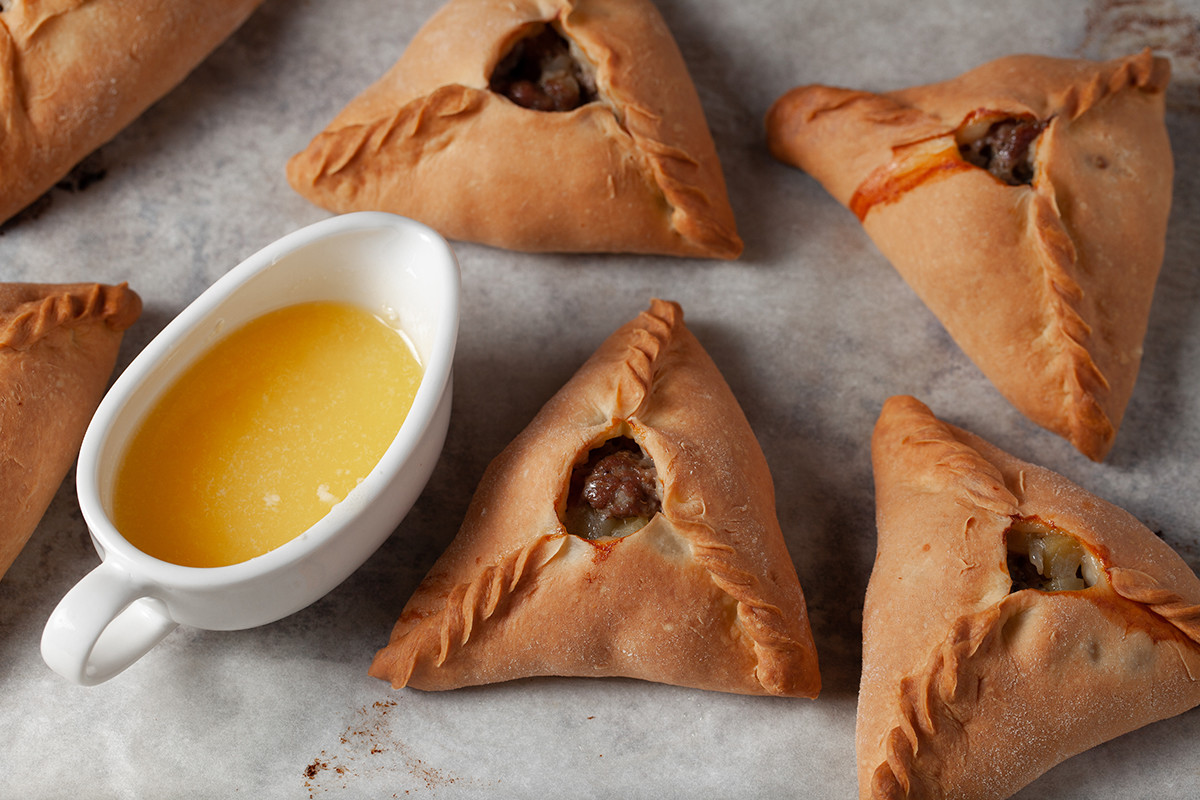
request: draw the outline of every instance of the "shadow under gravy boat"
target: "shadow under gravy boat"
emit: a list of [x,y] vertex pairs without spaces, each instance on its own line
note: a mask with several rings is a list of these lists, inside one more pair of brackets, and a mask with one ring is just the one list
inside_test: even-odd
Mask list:
[[[360,212],[327,219],[280,238],[227,273],[181,312],[129,365],[100,403],[83,440],[76,472],[79,504],[102,562],[66,594],[47,622],[40,647],[48,666],[74,683],[92,685],[106,681],[133,664],[180,624],[214,630],[235,630],[266,624],[298,611],[325,595],[358,568],[393,532],[423,490],[440,455],[449,425],[453,358],[458,328],[460,277],[454,254],[445,240],[425,225],[386,213]],[[160,397],[181,374],[225,335],[275,309],[310,301],[346,302],[371,312],[408,335],[424,371],[409,412],[393,441],[368,476],[325,516],[297,537],[255,558],[227,566],[189,568],[157,559],[130,545],[111,520],[116,474],[129,442]]]

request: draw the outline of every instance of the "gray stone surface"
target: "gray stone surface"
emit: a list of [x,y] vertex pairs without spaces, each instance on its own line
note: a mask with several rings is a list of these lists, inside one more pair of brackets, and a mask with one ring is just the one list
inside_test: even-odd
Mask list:
[[[92,797],[682,797],[719,796],[843,798],[855,795],[854,718],[861,643],[861,605],[875,544],[869,438],[880,404],[891,393],[913,393],[946,418],[1127,508],[1200,568],[1197,461],[1200,451],[1200,104],[1197,2],[1006,2],[986,8],[960,0],[896,3],[889,0],[661,0],[659,4],[688,61],[719,149],[747,251],[733,264],[651,257],[527,255],[456,242],[463,273],[464,301],[450,436],[429,488],[396,533],[369,562],[327,597],[291,617],[254,630],[213,632],[182,628],[116,680],[90,690],[69,685],[46,667],[37,650],[42,627],[59,598],[97,562],[68,478],[36,534],[0,585],[0,795],[25,798]],[[675,299],[740,399],[774,470],[779,516],[808,599],[826,687],[817,702],[732,696],[622,680],[543,679],[436,694],[393,690],[365,673],[410,592],[455,532],[484,467],[610,332],[643,309],[652,295]],[[772,100],[796,84],[818,82],[881,90],[942,79],[1012,51],[1109,57],[1150,43],[1174,57],[1176,74],[1167,117],[1176,157],[1175,204],[1139,382],[1115,448],[1105,464],[1093,464],[1016,413],[968,361],[866,237],[854,217],[804,174],[774,162],[765,151],[761,119]],[[283,164],[397,57],[438,0],[270,0],[177,89],[99,151],[105,178],[80,192],[54,191],[42,212],[6,226],[0,236],[0,280],[131,282],[145,300],[145,315],[127,334],[119,368],[213,280],[274,238],[328,215],[290,191]],[[1200,795],[1198,710],[1110,742],[1059,766],[1020,794],[1020,798],[1193,798]]]

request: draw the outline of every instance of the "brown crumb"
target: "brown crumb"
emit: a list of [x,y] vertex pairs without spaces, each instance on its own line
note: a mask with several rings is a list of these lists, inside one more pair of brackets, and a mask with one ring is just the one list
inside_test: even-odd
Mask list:
[[[395,699],[387,699],[357,708],[356,716],[339,737],[340,748],[336,754],[323,753],[304,769],[305,782],[311,798],[336,786],[345,789],[355,779],[370,780],[369,774],[385,773],[395,775],[398,769],[405,771],[426,788],[432,790],[459,782],[458,778],[426,763],[412,753],[405,742],[394,739],[394,733],[386,717],[397,704]],[[329,772],[338,777],[331,780]],[[405,789],[404,795],[412,793]]]

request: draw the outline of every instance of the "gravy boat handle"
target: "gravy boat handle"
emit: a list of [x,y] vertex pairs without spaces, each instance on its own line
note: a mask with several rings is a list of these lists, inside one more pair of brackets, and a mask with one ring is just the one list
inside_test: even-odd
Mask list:
[[179,625],[170,617],[165,602],[147,594],[147,587],[119,566],[106,559],[90,572],[65,595],[51,615],[43,631],[41,653],[47,664],[65,678],[79,685],[90,686],[105,682],[123,671],[147,653]]

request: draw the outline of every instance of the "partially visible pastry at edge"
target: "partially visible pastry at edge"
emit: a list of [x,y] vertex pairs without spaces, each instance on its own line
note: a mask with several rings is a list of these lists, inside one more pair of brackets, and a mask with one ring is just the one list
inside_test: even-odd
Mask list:
[[1170,63],[1146,53],[1103,63],[1025,55],[1000,58],[947,82],[882,94],[819,86],[795,88],[777,100],[766,117],[768,142],[774,156],[811,174],[838,200],[855,212],[876,244],[998,390],[1032,421],[1064,437],[1092,460],[1102,460],[1111,447],[1136,380],[1154,287],[1163,257],[1174,167],[1164,119],[1164,98]]
[[537,676],[622,676],[696,688],[745,694],[816,697],[821,684],[804,598],[776,516],[772,479],[762,452],[737,401],[709,356],[684,324],[680,306],[655,299],[650,309],[616,331],[487,468],[458,534],[407,603],[386,646],[375,657],[370,673],[399,687],[439,690]]
[[879,545],[864,604],[863,661],[856,734],[860,798],[875,800],[966,798],[992,800],[1008,797],[1061,761],[1110,739],[1200,705],[1200,580],[1170,547],[1130,515],[1053,472],[1015,458],[970,433],[938,420],[927,407],[911,397],[893,397],[884,404],[872,441]]
[[75,459],[89,421],[104,392],[116,360],[123,333],[141,314],[141,298],[125,285],[0,283],[0,578],[8,570],[38,524]]
[[248,17],[261,0],[35,0],[3,0],[0,4],[0,222],[10,218],[49,189],[88,154],[106,142],[178,83]]
[[384,210],[419,219],[449,237],[520,251],[633,252],[730,259],[742,251],[716,151],[697,95],[679,49],[655,6],[648,0],[451,0],[420,29],[394,67],[341,111],[329,126],[287,164],[290,184],[310,201],[332,211]]

